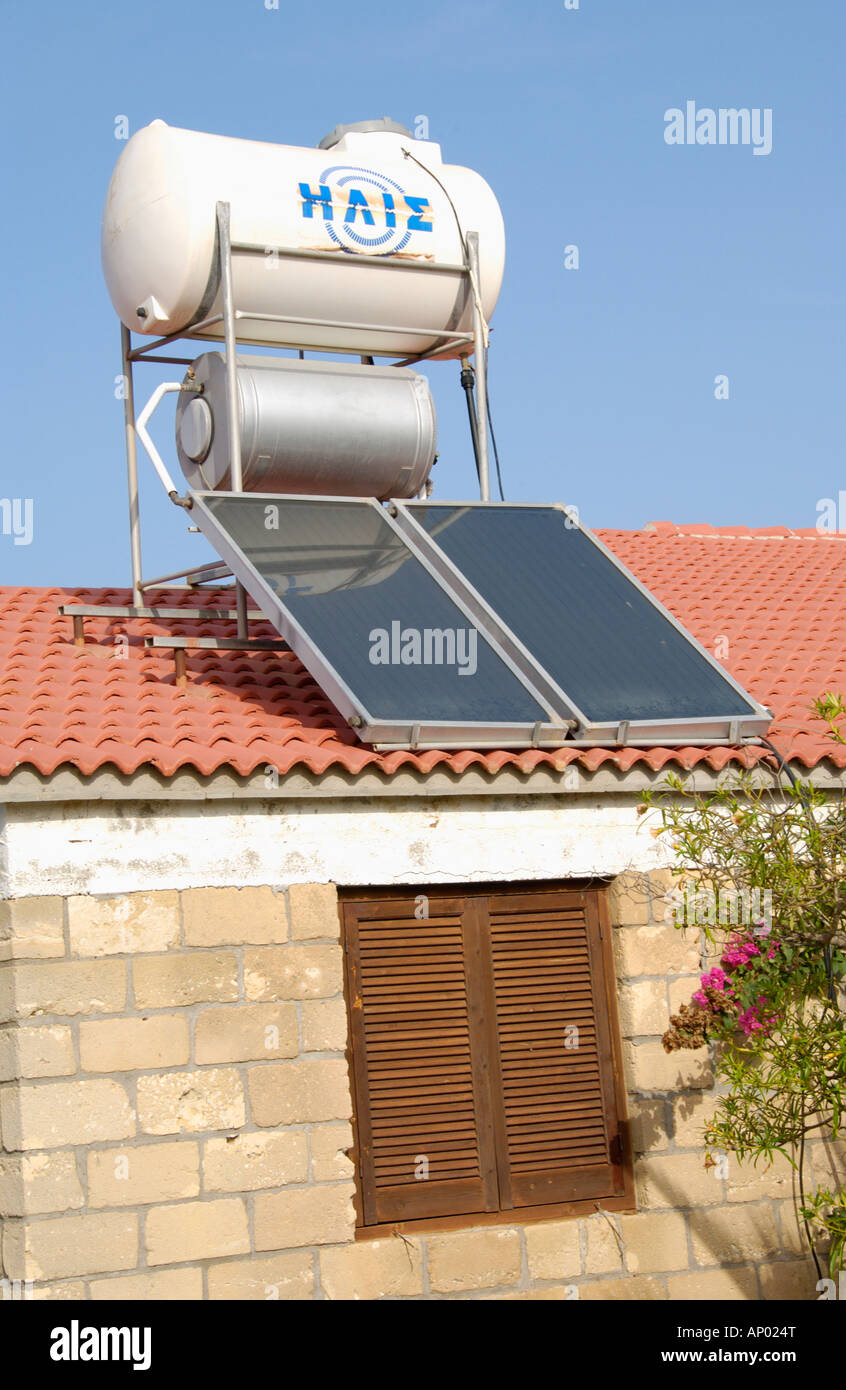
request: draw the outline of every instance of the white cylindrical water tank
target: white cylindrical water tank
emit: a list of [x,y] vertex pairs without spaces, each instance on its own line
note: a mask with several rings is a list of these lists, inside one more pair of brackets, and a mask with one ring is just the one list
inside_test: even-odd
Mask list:
[[[134,134],[121,154],[110,183],[102,226],[102,259],[107,286],[118,315],[128,328],[142,334],[171,335],[222,311],[215,210],[218,200],[230,203],[232,242],[254,249],[233,252],[233,285],[239,338],[259,344],[406,355],[432,350],[445,331],[472,333],[472,301],[464,265],[463,234],[479,232],[481,302],[486,319],[491,319],[504,270],[504,225],[496,197],[482,177],[470,169],[441,163],[440,145],[389,129],[347,130],[327,148],[313,149],[256,142],[183,130],[158,120]],[[265,322],[248,316],[252,311],[326,323]],[[220,322],[201,336],[222,339]],[[368,264],[362,257],[380,257],[385,264]],[[445,355],[469,351],[466,344]]]
[[[408,498],[418,495],[433,465],[436,451],[436,412],[426,378],[407,368],[273,357],[238,357],[237,378],[243,488],[249,492]],[[175,424],[178,458],[189,485],[198,490],[231,489],[229,415],[225,358],[212,351],[196,359],[184,382],[199,389],[179,395]]]

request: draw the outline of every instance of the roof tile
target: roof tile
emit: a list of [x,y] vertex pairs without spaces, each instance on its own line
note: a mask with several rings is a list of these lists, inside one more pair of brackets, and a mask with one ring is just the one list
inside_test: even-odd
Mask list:
[[[294,769],[356,773],[377,768],[387,780],[401,771],[462,773],[475,767],[492,775],[508,766],[526,775],[543,766],[562,771],[573,761],[591,771],[610,764],[624,770],[642,763],[650,768],[749,765],[768,755],[759,747],[517,750],[445,750],[377,752],[361,743],[292,652],[187,651],[187,685],[178,686],[171,651],[142,646],[146,635],[234,636],[234,623],[86,618],[86,646],[72,645],[71,620],[56,613],[59,603],[128,605],[130,592],[118,589],[0,589],[0,777],[25,764],[47,776],[67,764],[87,775],[111,764],[127,775],[147,765],[168,776],[189,765],[205,776],[227,766],[245,777],[268,765],[283,775]],[[771,736],[785,755],[809,768],[826,758],[846,768],[846,748],[832,743],[809,713],[810,700],[825,690],[846,690],[846,545],[844,536],[778,527],[763,529],[655,522],[642,532],[599,531],[614,553],[775,716]],[[148,595],[148,602],[176,608],[204,601],[211,607],[228,606],[231,593],[162,590]],[[255,636],[275,636],[270,624],[258,622]]]

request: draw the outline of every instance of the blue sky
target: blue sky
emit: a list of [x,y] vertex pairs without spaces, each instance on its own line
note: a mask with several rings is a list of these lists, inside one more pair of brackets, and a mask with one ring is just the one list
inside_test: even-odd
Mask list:
[[[673,0],[581,0],[574,11],[562,1],[351,5],[334,0],[268,9],[264,0],[139,0],[133,4],[4,2],[2,6],[4,163],[4,303],[1,498],[34,499],[31,545],[0,533],[0,583],[123,585],[128,579],[122,409],[114,394],[120,332],[99,269],[99,224],[106,187],[122,145],[114,139],[115,117],[126,114],[132,132],[159,116],[174,125],[288,144],[313,145],[336,124],[387,114],[410,126],[423,114],[447,161],[477,168],[497,192],[506,221],[508,260],[490,348],[491,395],[507,498],[574,503],[589,526],[639,528],[653,518],[726,524],[814,526],[820,500],[844,490],[844,122],[842,110],[846,7],[838,0],[718,0],[698,6]],[[772,153],[757,157],[750,146],[668,146],[664,111],[686,104],[772,109]],[[456,365],[429,370],[440,418],[439,498],[473,496],[475,480]],[[148,575],[206,557],[205,541],[185,535],[186,516],[167,503],[144,460],[144,569]],[[137,391],[142,400],[167,370],[146,367]],[[579,270],[565,269],[564,247],[579,245]],[[715,399],[715,377],[729,377],[729,399]],[[168,420],[157,437],[169,447]]]

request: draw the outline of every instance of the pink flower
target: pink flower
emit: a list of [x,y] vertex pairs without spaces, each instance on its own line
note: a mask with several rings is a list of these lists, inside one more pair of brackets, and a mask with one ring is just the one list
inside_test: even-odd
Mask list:
[[738,1017],[738,1024],[746,1036],[750,1036],[755,1032],[761,1030],[762,1026],[758,1018],[757,1011],[753,1005]]
[[[744,940],[738,936],[734,936],[729,941],[721,958],[721,963],[729,969],[745,968],[753,957],[762,955],[761,948],[750,939]],[[773,942],[767,954],[769,959],[773,959],[777,943]]]
[[714,967],[711,971],[706,973],[701,976],[701,983],[704,988],[710,987],[719,990],[724,990],[728,989],[728,980],[724,971],[719,967]]
[[748,958],[739,948],[728,946],[721,957],[722,964],[730,969],[736,968],[740,966],[745,966]]
[[759,996],[756,1004],[751,1006],[738,1016],[738,1024],[748,1038],[756,1033],[768,1033],[777,1020],[777,1016],[774,1014],[762,1019],[760,1011],[767,1003],[765,996]]
[[725,973],[720,967],[715,967],[710,971],[700,976],[702,988],[692,995],[692,1001],[702,1008],[714,1009],[714,1005],[707,997],[705,991],[709,989],[724,994],[728,1000],[733,998],[733,991]]

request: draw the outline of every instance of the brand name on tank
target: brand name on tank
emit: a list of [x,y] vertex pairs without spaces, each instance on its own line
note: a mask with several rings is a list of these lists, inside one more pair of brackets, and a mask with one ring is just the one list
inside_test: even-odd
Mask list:
[[409,231],[433,232],[430,201],[422,196],[371,189],[366,192],[360,188],[325,184],[321,183],[314,187],[305,182],[298,182],[302,217],[309,219],[320,217],[325,221],[372,228],[378,226],[392,229],[402,227]]

